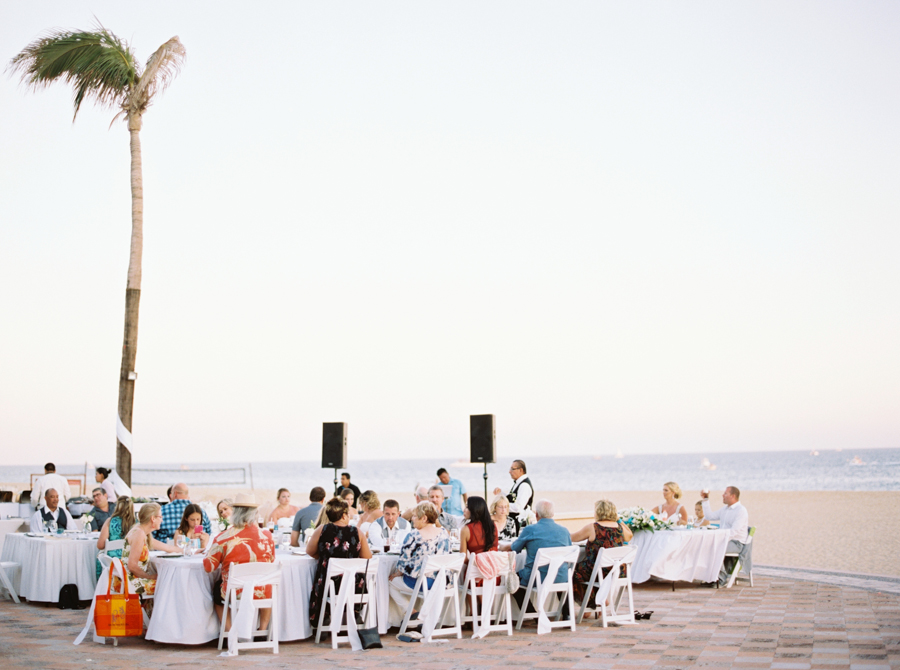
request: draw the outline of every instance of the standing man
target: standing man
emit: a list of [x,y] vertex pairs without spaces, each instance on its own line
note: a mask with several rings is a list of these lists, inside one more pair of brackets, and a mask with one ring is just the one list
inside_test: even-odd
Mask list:
[[451,487],[449,495],[445,493],[444,510],[452,515],[459,516],[463,515],[468,496],[465,488],[460,480],[451,478],[447,470],[441,467],[436,473],[442,485]]
[[323,502],[326,495],[325,489],[321,487],[315,487],[310,491],[309,498],[310,504],[297,512],[293,521],[291,539],[291,546],[298,547],[301,533],[312,526],[318,517],[319,513],[323,506]]
[[339,498],[341,490],[345,488],[353,491],[354,495],[353,507],[356,508],[361,491],[358,487],[351,483],[350,478],[351,478],[349,472],[341,472],[340,486],[336,490],[334,495]]
[[[531,482],[526,473],[526,466],[524,461],[516,459],[512,463],[509,473],[514,482],[509,492],[506,496],[510,505],[509,516],[515,521],[517,532],[521,529],[518,516],[532,509],[534,494]],[[500,488],[495,488],[494,495],[499,495],[503,493]]]
[[[704,517],[704,526],[712,520],[718,520],[720,529],[729,529],[729,541],[725,553],[740,553],[749,536],[749,517],[748,510],[739,502],[740,492],[736,486],[729,486],[724,491],[722,499],[725,506],[714,512],[711,511],[708,491],[701,492],[701,500]],[[731,566],[727,566],[723,563],[718,576],[718,585],[723,586],[727,581]],[[707,586],[712,586],[717,583],[711,582]],[[729,557],[725,557],[728,563]]]
[[93,507],[90,512],[93,518],[91,522],[91,530],[96,531],[100,531],[105,521],[112,516],[114,510],[110,505],[105,488],[99,487],[94,489],[92,493],[93,501]]
[[55,490],[60,500],[61,507],[65,508],[68,499],[72,498],[70,487],[68,481],[60,475],[56,474],[55,463],[49,462],[44,465],[45,474],[35,480],[34,488],[31,493],[31,500],[32,504],[36,509],[44,506],[43,498],[51,488]]
[[[191,503],[188,486],[182,482],[172,486],[171,502],[162,507],[161,512],[163,519],[159,529],[153,532],[153,536],[158,540],[165,543],[172,539],[181,522],[184,509]],[[205,533],[210,534],[211,530],[210,522],[206,512],[201,510],[202,514],[202,525]]]
[[71,529],[77,529],[76,523],[66,508],[59,505],[60,497],[56,490],[52,488],[46,491],[44,505],[33,514],[30,523],[30,531],[33,533],[42,533],[45,529],[45,524],[53,521],[57,523],[57,527],[62,530]]

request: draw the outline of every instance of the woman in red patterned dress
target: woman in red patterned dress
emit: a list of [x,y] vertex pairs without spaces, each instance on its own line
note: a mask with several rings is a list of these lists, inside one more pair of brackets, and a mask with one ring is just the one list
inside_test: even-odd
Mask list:
[[[228,575],[232,564],[259,562],[274,563],[275,545],[271,533],[257,526],[256,519],[258,506],[253,495],[239,494],[233,505],[232,526],[215,537],[203,562],[204,570],[211,572],[221,565],[222,571],[221,590],[214,594],[216,612],[221,620],[224,615],[224,599],[227,592]],[[266,630],[271,614],[271,608],[260,608],[260,630]],[[271,586],[257,588],[254,592],[254,598],[261,599],[271,597]],[[226,624],[226,630],[230,629],[230,617]]]
[[[617,507],[611,501],[601,500],[595,503],[595,521],[572,534],[571,539],[573,543],[586,540],[585,557],[577,563],[573,577],[573,590],[576,603],[580,603],[583,599],[586,587],[585,583],[590,580],[599,549],[618,547],[628,543],[634,537],[631,529],[618,521]],[[603,568],[604,577],[610,568]]]

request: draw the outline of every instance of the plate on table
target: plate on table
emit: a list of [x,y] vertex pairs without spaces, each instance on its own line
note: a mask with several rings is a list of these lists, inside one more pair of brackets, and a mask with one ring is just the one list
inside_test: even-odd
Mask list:
[[306,549],[298,547],[293,547],[291,550],[291,554],[296,555],[307,555]]

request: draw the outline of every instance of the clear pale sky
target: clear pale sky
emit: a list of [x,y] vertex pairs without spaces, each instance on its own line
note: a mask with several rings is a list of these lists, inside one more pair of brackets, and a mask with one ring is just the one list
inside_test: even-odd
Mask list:
[[[144,117],[145,240],[134,424],[135,462],[318,459],[323,421],[347,421],[352,459],[468,454],[468,414],[495,413],[501,457],[565,454],[900,447],[900,4],[888,2],[502,3],[136,3],[68,2],[6,3],[0,13],[0,57],[5,63],[49,27],[90,29],[95,19],[130,42],[141,61],[176,34],[189,52],[185,69]],[[71,91],[63,84],[32,94],[7,73],[0,79],[0,455],[3,463],[112,462],[130,222],[128,133],[112,112],[86,105],[73,125]]]

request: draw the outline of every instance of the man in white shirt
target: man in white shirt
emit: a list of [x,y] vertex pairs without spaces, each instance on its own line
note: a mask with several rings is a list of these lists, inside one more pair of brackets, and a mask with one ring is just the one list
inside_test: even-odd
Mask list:
[[[719,520],[719,528],[729,530],[729,541],[725,553],[740,553],[749,536],[749,515],[747,509],[739,502],[740,492],[736,486],[730,486],[725,489],[722,498],[725,506],[714,512],[711,510],[708,498],[708,492],[701,492],[701,501],[705,520],[704,525],[710,521]],[[727,582],[729,571],[724,563],[718,576],[718,585],[722,586]]]
[[411,527],[408,521],[400,517],[400,505],[396,500],[388,499],[383,506],[383,516],[373,521],[368,530],[368,541],[370,547],[385,547],[385,538],[389,539],[392,531],[397,530],[395,541],[398,546],[402,544]]
[[[505,495],[509,502],[509,516],[515,521],[517,530],[521,527],[517,518],[531,510],[534,496],[534,490],[528,477],[525,463],[521,460],[514,460],[508,472],[514,481],[509,493]],[[500,488],[494,488],[494,496],[503,494]]]
[[30,523],[30,530],[34,533],[42,533],[45,529],[45,522],[49,523],[51,521],[56,522],[59,529],[66,530],[77,530],[76,523],[66,508],[59,505],[60,498],[56,490],[52,488],[46,491],[45,498],[45,504],[33,514]]
[[45,473],[44,475],[36,479],[31,495],[31,503],[36,508],[41,508],[44,503],[43,499],[45,495],[51,488],[55,489],[60,499],[61,506],[65,508],[68,499],[72,498],[70,487],[68,481],[60,475],[56,474],[55,464],[51,462],[44,465]]

